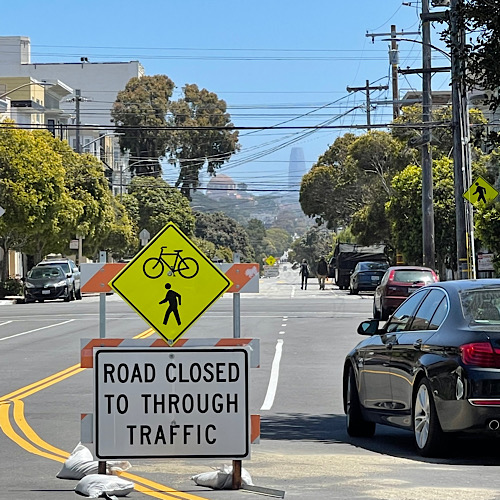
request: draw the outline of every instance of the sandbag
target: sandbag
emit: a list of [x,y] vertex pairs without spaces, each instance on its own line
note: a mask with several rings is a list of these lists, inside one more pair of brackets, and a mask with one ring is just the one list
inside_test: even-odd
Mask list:
[[90,474],[81,479],[75,487],[75,492],[81,495],[91,498],[98,498],[103,496],[106,498],[121,497],[125,496],[134,490],[134,483],[116,476],[110,476],[99,474]]
[[[204,472],[191,477],[191,478],[197,485],[209,487],[213,489],[232,489],[233,466],[224,465],[210,472]],[[242,468],[241,473],[242,485],[253,485],[253,483],[250,475],[246,469]]]
[[[93,456],[89,449],[80,443],[78,444],[63,465],[56,477],[60,479],[74,479],[79,480],[90,474],[97,474],[98,470],[98,461],[94,460]],[[126,461],[106,461],[106,473],[112,475],[129,469],[131,466],[130,462]]]

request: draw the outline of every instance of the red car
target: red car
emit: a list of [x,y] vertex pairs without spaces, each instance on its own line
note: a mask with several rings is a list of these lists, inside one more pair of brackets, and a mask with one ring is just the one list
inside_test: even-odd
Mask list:
[[427,284],[439,281],[438,277],[434,271],[430,268],[417,266],[397,266],[388,268],[383,277],[380,284],[376,289],[374,294],[373,313],[374,318],[378,319],[387,320],[390,316],[408,296],[421,287]]

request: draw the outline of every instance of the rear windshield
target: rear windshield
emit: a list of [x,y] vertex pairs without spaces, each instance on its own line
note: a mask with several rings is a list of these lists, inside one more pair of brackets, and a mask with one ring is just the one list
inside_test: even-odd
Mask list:
[[64,277],[63,270],[59,267],[54,267],[44,266],[42,267],[37,267],[33,268],[30,272],[29,277],[35,279],[49,278]]
[[500,288],[486,288],[488,289],[468,290],[460,291],[460,298],[464,317],[469,323],[499,325],[500,327]]
[[385,270],[388,268],[388,264],[383,262],[363,262],[365,263],[360,263],[360,269],[363,270]]
[[411,270],[396,270],[394,274],[393,281],[397,282],[414,283],[420,282],[429,283],[434,282],[433,274],[429,271]]

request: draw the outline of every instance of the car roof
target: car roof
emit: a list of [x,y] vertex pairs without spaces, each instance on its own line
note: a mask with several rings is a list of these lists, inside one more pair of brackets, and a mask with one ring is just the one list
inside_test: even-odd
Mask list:
[[495,278],[483,279],[452,280],[433,283],[426,285],[426,288],[433,287],[439,287],[449,291],[460,292],[458,291],[467,290],[482,289],[490,287],[492,288],[496,288],[500,287],[500,279]]
[[429,271],[433,271],[432,269],[428,267],[418,266],[390,266],[392,267],[388,268],[388,271],[395,270],[416,270]]

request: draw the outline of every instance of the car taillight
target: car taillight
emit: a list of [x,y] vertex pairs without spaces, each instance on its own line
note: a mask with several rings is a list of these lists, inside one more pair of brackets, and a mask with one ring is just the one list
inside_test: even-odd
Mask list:
[[472,343],[463,345],[460,347],[462,360],[464,364],[487,368],[500,368],[500,350],[494,349],[490,343],[486,342],[479,343]]

